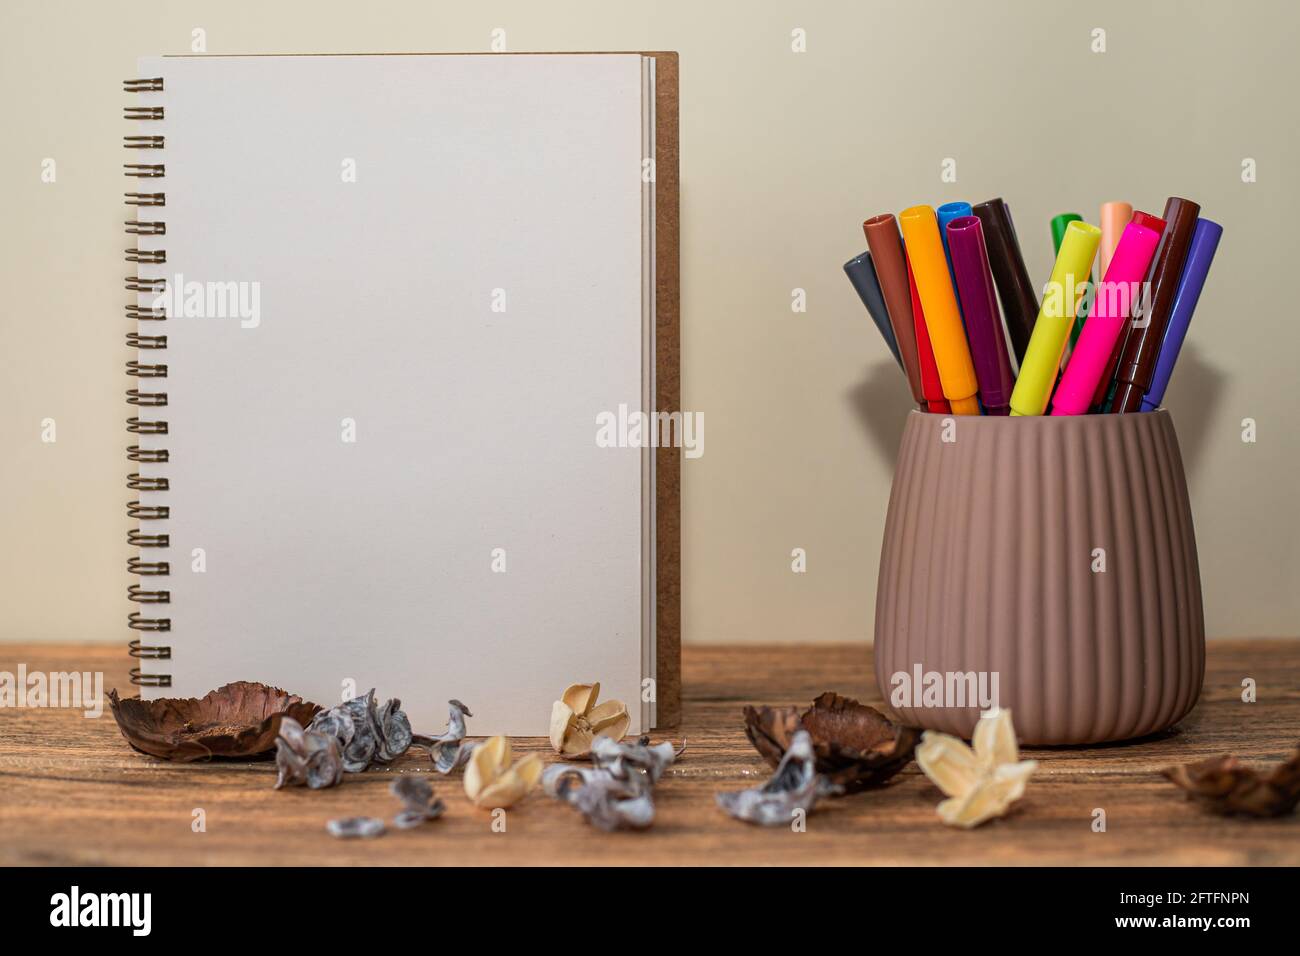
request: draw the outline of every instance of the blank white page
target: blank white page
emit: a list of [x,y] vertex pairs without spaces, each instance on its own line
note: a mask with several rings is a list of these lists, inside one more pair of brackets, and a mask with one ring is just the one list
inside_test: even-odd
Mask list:
[[[166,236],[138,237],[141,249],[166,249],[166,264],[141,266],[140,275],[168,279],[168,321],[139,323],[141,333],[168,335],[167,350],[140,353],[141,360],[166,362],[167,378],[139,380],[141,389],[168,393],[168,407],[138,411],[169,422],[168,435],[140,436],[144,448],[168,448],[170,461],[139,468],[170,479],[170,491],[141,494],[144,503],[168,505],[171,517],[142,528],[171,535],[169,548],[142,551],[142,559],[170,561],[171,575],[141,581],[171,591],[171,605],[151,609],[172,619],[171,633],[144,636],[172,646],[172,661],[146,661],[146,670],[173,674],[169,696],[196,696],[238,678],[272,683],[328,706],[350,692],[402,698],[418,732],[440,732],[453,696],[472,708],[471,734],[546,735],[552,702],[568,683],[600,680],[603,696],[627,700],[636,732],[641,724],[643,511],[641,450],[596,446],[598,413],[643,405],[642,68],[639,55],[411,56],[145,58],[139,76],[163,76],[166,90],[139,96],[138,105],[163,105],[166,118],[131,131],[166,136],[165,150],[126,161],[162,162],[167,174],[133,187],[166,193],[166,207],[140,209],[140,218],[166,222]],[[210,291],[238,282],[246,308],[225,308]]]

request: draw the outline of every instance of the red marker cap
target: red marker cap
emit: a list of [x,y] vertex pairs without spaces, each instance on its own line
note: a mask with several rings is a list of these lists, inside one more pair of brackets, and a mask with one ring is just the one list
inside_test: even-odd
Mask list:
[[942,385],[932,347],[917,286],[909,258],[906,262],[912,307],[915,324],[916,339],[922,389],[925,397],[927,410],[932,413],[949,413],[951,409],[943,393]]
[[1165,220],[1152,214],[1140,210],[1134,212],[1130,220],[1154,231],[1158,234],[1163,234],[1166,224]]

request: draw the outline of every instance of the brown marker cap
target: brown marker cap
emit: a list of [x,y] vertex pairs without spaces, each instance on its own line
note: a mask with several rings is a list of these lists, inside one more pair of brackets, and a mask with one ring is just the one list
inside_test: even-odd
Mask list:
[[917,404],[923,406],[924,396],[904,250],[896,219],[893,214],[881,214],[866,220],[863,227],[910,388]]

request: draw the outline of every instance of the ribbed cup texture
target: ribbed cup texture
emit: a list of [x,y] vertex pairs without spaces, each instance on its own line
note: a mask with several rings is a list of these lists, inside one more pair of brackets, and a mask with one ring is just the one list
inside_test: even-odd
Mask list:
[[[896,689],[894,674],[938,673],[948,683],[956,675],[998,672],[998,705],[1010,708],[1022,743],[1044,745],[1097,743],[1135,738],[1169,728],[1193,709],[1204,673],[1204,618],[1194,530],[1181,456],[1171,416],[1161,409],[1151,413],[1037,417],[962,417],[912,412],[906,424],[888,510],[881,560],[875,622],[875,673],[887,702]],[[913,697],[894,710],[908,724],[969,737],[981,707],[930,706],[913,687]]]

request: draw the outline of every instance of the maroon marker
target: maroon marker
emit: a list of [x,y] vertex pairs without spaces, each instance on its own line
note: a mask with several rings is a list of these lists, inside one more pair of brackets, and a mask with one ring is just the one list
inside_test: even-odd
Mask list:
[[1148,272],[1149,304],[1142,324],[1132,323],[1116,372],[1117,389],[1108,409],[1115,413],[1140,412],[1143,397],[1151,382],[1200,209],[1198,203],[1172,196],[1165,205],[1163,216],[1167,225]]
[[1006,320],[1007,331],[1018,362],[1022,361],[1038,315],[1040,304],[1023,258],[1009,210],[1000,197],[974,205],[973,212],[981,221],[988,259]]

